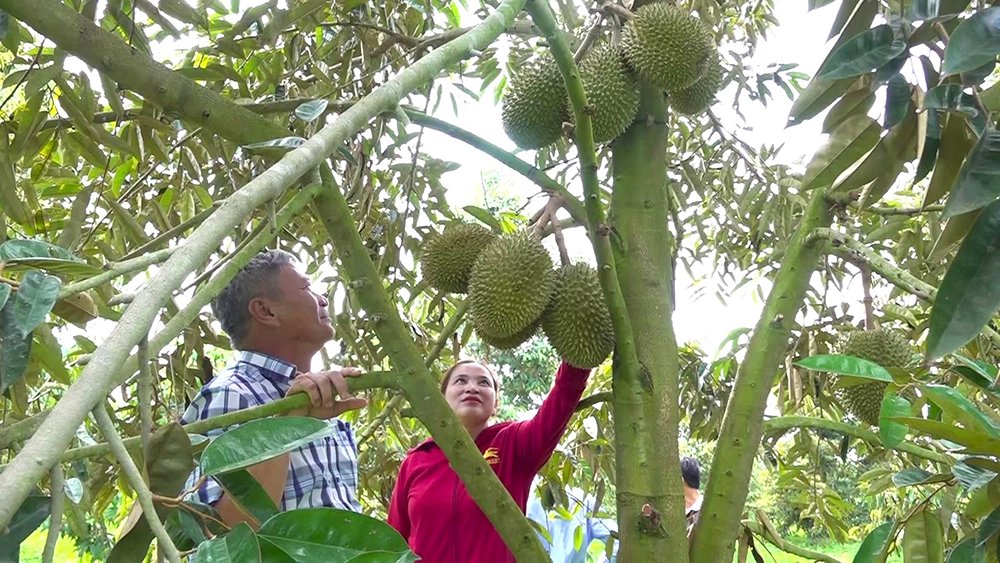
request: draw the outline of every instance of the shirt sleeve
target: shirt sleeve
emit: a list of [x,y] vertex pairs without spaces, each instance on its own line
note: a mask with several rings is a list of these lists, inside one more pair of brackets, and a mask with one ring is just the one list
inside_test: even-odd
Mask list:
[[408,512],[408,500],[410,484],[409,473],[409,466],[410,456],[407,456],[402,462],[396,482],[393,491],[390,502],[388,518],[388,524],[398,531],[405,540],[409,543],[409,537],[411,529],[411,524]]
[[[261,404],[259,400],[251,394],[242,391],[239,387],[232,385],[203,388],[188,407],[182,417],[180,423],[184,425],[198,420],[202,420]],[[203,482],[189,499],[196,500],[209,505],[215,504],[222,496],[222,488],[215,479],[210,477]],[[185,484],[185,489],[191,489],[200,478],[200,469],[197,465]],[[230,427],[210,430],[203,433],[206,437],[213,438],[236,426]]]
[[535,416],[528,421],[517,423],[516,436],[519,457],[532,467],[532,473],[537,472],[545,463],[557,445],[585,389],[590,370],[578,368],[564,362],[558,368],[553,387],[542,403]]

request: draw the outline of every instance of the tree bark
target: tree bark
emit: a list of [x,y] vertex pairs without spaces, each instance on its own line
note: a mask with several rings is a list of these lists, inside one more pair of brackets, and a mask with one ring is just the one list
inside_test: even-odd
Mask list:
[[[624,135],[615,141],[612,164],[614,180],[611,202],[611,225],[616,236],[615,254],[618,271],[635,336],[640,372],[616,371],[613,383],[618,509],[623,561],[653,561],[670,552],[670,561],[687,562],[687,548],[678,446],[678,354],[672,322],[673,298],[673,241],[668,229],[667,143],[666,110],[661,92],[644,86],[640,110],[637,120]],[[649,510],[655,511],[660,522],[644,513]]]

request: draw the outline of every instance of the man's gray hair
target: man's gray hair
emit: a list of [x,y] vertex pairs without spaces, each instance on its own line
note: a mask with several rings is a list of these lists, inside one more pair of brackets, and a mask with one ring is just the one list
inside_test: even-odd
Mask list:
[[277,291],[276,283],[276,275],[283,266],[293,266],[295,259],[290,253],[278,250],[264,250],[257,254],[247,265],[242,268],[212,302],[212,311],[220,322],[224,331],[229,335],[234,347],[239,348],[248,335],[250,325],[249,302],[256,298],[266,296],[274,297]]

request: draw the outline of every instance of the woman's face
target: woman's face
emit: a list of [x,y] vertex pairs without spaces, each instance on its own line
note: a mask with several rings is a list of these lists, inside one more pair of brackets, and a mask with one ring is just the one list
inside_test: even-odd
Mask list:
[[464,425],[485,423],[494,413],[498,404],[497,397],[492,374],[483,366],[477,363],[466,363],[458,366],[453,369],[445,389],[445,399]]

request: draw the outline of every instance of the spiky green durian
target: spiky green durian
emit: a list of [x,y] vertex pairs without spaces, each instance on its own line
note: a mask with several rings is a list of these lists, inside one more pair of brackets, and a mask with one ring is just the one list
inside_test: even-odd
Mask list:
[[706,67],[704,75],[697,81],[688,87],[670,92],[668,96],[668,102],[671,108],[680,113],[687,115],[696,115],[705,112],[713,103],[716,95],[721,88],[724,73],[717,50],[712,53]]
[[688,87],[702,77],[707,67],[708,59],[714,47],[714,43],[710,29],[697,18],[681,8],[663,3],[646,4],[637,10],[636,16],[624,27],[621,44],[625,59],[641,78],[651,84],[668,91],[673,91]]
[[[841,354],[853,356],[868,360],[887,368],[904,367],[912,358],[912,348],[907,338],[898,332],[886,329],[858,331],[851,332],[841,349]],[[867,424],[878,425],[880,410],[887,384],[874,382],[840,387],[836,390],[836,394],[846,410]],[[834,384],[839,384],[835,379]]]
[[496,239],[496,235],[485,227],[469,223],[460,223],[446,227],[442,233],[431,237],[425,242],[421,260],[423,276],[432,287],[444,291],[456,293],[467,293],[469,277],[476,259],[481,251]]
[[590,51],[580,65],[580,75],[589,105],[593,108],[592,122],[595,142],[601,143],[613,140],[622,134],[631,124],[637,114],[640,96],[637,82],[625,64],[619,50],[607,44],[603,44]]
[[494,339],[508,339],[524,331],[539,319],[550,298],[553,282],[552,260],[548,252],[537,238],[528,231],[514,234],[501,236],[482,251],[476,261],[469,280],[470,319],[478,334],[487,334]]
[[505,133],[519,147],[525,149],[535,149],[547,146],[557,141],[563,134],[563,123],[570,120],[568,103],[564,81],[554,60],[547,55],[515,72],[511,76],[502,100],[502,122]]
[[556,272],[552,298],[542,317],[542,327],[550,343],[565,361],[579,368],[592,368],[601,364],[614,349],[615,339],[609,311],[605,301],[596,270],[587,264],[578,263],[562,266]]

